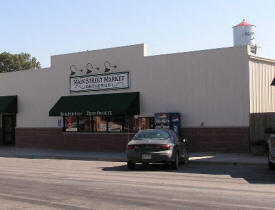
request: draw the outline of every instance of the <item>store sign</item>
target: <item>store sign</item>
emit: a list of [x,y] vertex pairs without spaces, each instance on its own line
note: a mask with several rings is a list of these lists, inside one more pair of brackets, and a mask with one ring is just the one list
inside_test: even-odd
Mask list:
[[129,88],[129,72],[119,72],[115,73],[102,74],[94,75],[90,75],[82,76],[70,77],[70,90],[71,92],[90,91],[94,91],[112,89],[122,89]]
[[87,111],[85,112],[61,112],[60,115],[63,116],[99,116],[99,115],[103,116],[112,115],[112,111]]

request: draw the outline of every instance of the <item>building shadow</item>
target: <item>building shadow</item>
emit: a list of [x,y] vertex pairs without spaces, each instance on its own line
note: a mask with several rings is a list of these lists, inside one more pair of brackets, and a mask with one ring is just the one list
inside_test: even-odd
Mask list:
[[126,165],[119,165],[111,167],[100,168],[104,171],[118,171],[127,173],[142,172],[146,173],[149,172],[159,172],[176,173],[180,173],[184,176],[185,174],[189,176],[193,174],[218,175],[228,175],[233,178],[240,178],[245,180],[249,183],[254,184],[275,184],[275,171],[269,170],[267,165],[249,165],[227,164],[228,165],[220,164],[206,164],[194,163],[190,163],[186,165],[182,165],[176,170],[171,169],[170,167],[164,164],[151,164],[145,167],[141,164],[137,164],[135,170],[129,170]]

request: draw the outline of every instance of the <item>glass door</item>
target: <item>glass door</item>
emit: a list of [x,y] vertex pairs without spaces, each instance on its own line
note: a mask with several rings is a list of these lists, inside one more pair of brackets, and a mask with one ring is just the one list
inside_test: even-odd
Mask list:
[[16,116],[14,115],[3,115],[2,125],[3,129],[3,143],[6,145],[15,145],[15,136]]

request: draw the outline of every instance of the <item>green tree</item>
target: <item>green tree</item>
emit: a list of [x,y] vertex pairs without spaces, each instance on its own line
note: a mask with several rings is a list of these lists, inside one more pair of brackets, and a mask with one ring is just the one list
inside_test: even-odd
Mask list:
[[31,55],[27,53],[13,54],[6,52],[4,52],[0,54],[0,73],[6,72],[10,72],[23,70],[30,69],[37,69],[41,68],[40,62],[34,57],[31,57]]

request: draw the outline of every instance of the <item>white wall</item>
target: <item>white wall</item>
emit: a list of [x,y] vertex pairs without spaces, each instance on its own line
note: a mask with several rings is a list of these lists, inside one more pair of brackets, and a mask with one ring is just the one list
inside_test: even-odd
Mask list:
[[56,81],[55,72],[50,69],[45,69],[41,70],[30,70],[14,72],[6,73],[1,74],[0,81],[0,92],[2,96],[9,95],[18,95],[18,106],[17,123],[17,127],[53,127],[57,125],[56,120],[57,119],[49,118],[48,115],[49,108],[53,102],[54,103],[56,99],[55,95],[58,94],[58,89],[54,81]]
[[[140,92],[141,110],[141,114],[147,115],[151,115],[156,112],[181,112],[183,119],[183,123],[185,127],[196,127],[200,126],[202,121],[206,127],[241,126],[249,126],[249,77],[247,47],[235,47],[165,55],[152,56],[144,57],[144,45],[137,45],[61,55],[52,56],[50,69],[39,70],[31,70],[9,73],[4,73],[0,75],[0,95],[18,95],[18,104],[17,127],[57,127],[57,120],[60,117],[49,117],[48,113],[51,108],[62,95],[77,95],[98,94],[120,92],[132,92],[136,91]],[[99,66],[101,70],[97,72],[102,73],[106,59],[119,67],[114,71],[129,71],[130,75],[131,85],[130,89],[101,91],[69,94],[69,86],[70,66],[73,65],[84,69],[87,63],[91,63],[95,66]]]
[[227,48],[175,54],[149,57],[145,58],[145,63],[141,77],[146,74],[146,81],[144,76],[143,84],[139,86],[140,92],[144,92],[142,102],[142,107],[146,112],[163,111],[176,111],[180,112],[183,119],[183,123],[185,127],[198,127],[203,123],[207,127],[234,126],[248,126],[249,122],[248,118],[249,114],[249,80],[247,47],[235,47],[233,48]]

